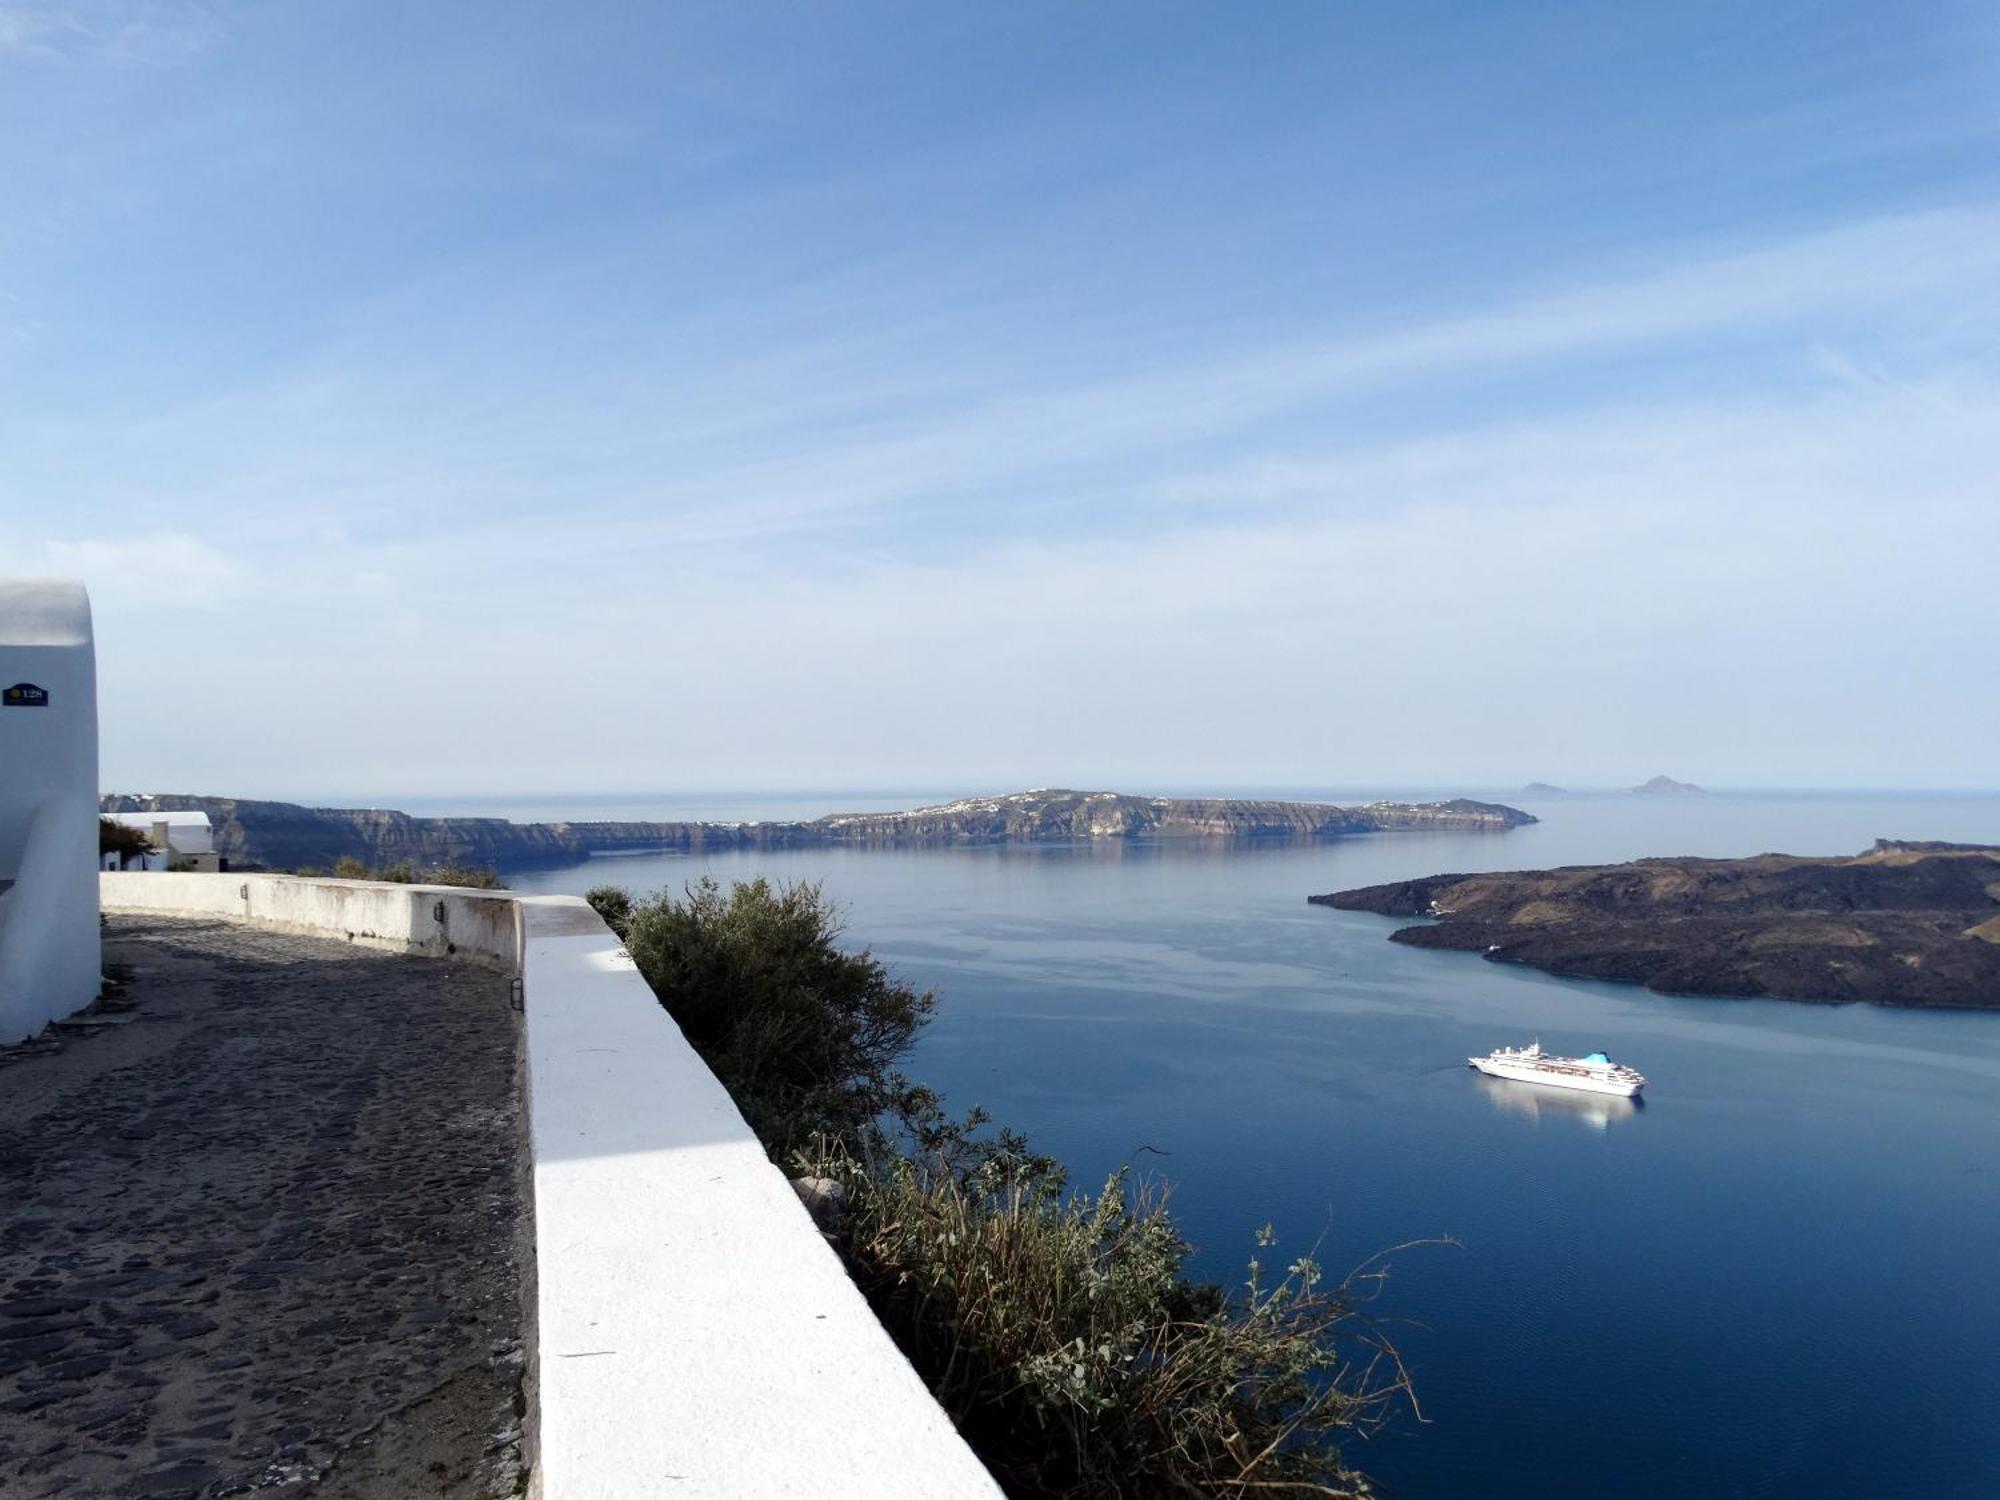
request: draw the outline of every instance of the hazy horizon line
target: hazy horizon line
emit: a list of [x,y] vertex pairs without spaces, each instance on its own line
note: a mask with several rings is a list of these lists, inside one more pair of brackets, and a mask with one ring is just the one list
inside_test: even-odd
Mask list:
[[[471,792],[403,790],[389,793],[360,791],[318,792],[143,790],[105,787],[104,796],[200,796],[282,802],[315,807],[361,807],[390,811],[422,803],[492,804],[535,800],[585,802],[751,799],[871,799],[873,806],[914,805],[912,799],[946,800],[1010,795],[1035,790],[1109,792],[1117,795],[1288,801],[1321,800],[1339,801],[1372,796],[1530,796],[1531,783],[1468,780],[1443,782],[1419,781],[1153,783],[1127,786],[1086,781],[1019,782],[968,789],[963,783],[881,784],[870,786],[699,785],[676,788],[588,789],[541,788],[498,792]],[[1722,797],[1791,796],[2000,797],[2000,785],[1973,786],[1812,783],[1690,782],[1703,794]],[[1539,783],[1567,795],[1613,797],[1634,795],[1635,783]]]

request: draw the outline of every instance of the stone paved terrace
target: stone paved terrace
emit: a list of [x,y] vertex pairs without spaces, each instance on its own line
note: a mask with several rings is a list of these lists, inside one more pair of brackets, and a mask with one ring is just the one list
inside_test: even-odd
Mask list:
[[306,1494],[327,1497],[511,1496],[521,1481],[519,1029],[505,975],[460,961],[392,954],[217,921],[126,916],[108,921],[105,961],[132,971],[107,1027],[58,1026],[42,1041],[0,1051],[0,1494],[11,1500]]

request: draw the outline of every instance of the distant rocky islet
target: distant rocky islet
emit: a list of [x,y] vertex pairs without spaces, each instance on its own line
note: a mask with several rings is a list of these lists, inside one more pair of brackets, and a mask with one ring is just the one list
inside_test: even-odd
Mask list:
[[1590,795],[1628,795],[1650,797],[1682,797],[1707,795],[1704,788],[1663,775],[1657,775],[1638,785],[1609,792],[1582,792],[1540,781],[1531,782],[1521,788],[1519,795],[1527,797],[1544,798]]
[[2000,1010],[2000,848],[1921,841],[1882,840],[1858,856],[1815,858],[1770,854],[1744,859],[1653,858],[1614,865],[1482,874],[1447,874],[1309,897],[1316,905],[1432,920],[1396,930],[1390,938],[1410,946],[1468,951],[1560,975],[1630,982],[1667,994]]

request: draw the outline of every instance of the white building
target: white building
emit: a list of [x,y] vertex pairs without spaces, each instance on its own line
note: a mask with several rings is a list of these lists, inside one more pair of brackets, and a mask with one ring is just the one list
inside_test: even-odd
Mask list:
[[93,634],[88,596],[80,580],[0,577],[0,1043],[17,1040],[93,1002],[101,985],[97,840],[97,724]]
[[208,814],[198,810],[106,814],[108,820],[146,833],[153,848],[138,864],[121,864],[118,854],[108,852],[102,856],[102,869],[110,870],[138,868],[151,871],[175,870],[214,873],[222,868],[214,849],[212,825]]

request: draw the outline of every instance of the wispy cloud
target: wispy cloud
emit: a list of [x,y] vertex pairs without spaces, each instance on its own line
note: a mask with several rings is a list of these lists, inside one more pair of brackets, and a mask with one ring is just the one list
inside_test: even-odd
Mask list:
[[[1463,422],[1439,410],[1514,404],[1519,389],[1553,410],[1592,414],[1665,369],[1690,371],[1669,386],[1751,368],[1761,389],[1809,390],[1833,381],[1923,379],[1955,367],[1984,371],[2000,333],[2000,208],[1979,204],[1876,217],[1725,251],[1699,246],[1618,268],[1570,266],[1549,275],[1568,289],[1524,288],[1485,306],[1250,346],[1221,338],[1135,372],[1104,370],[1033,384],[1019,371],[926,375],[928,354],[839,355],[813,344],[762,343],[754,358],[712,372],[656,361],[563,383],[487,381],[479,371],[385,366],[401,349],[343,342],[301,355],[291,372],[150,411],[121,431],[93,427],[86,440],[106,476],[129,454],[130,482],[170,503],[177,482],[242,524],[288,527],[289,497],[306,495],[357,530],[479,526],[559,505],[558,553],[824,544],[831,532],[870,549],[923,551],[944,517],[965,532],[1059,523],[1087,534],[1150,505],[1202,503],[1194,485],[1143,476],[1211,472],[1221,451],[1246,445],[1267,464],[1297,446],[1296,430],[1371,427],[1391,401],[1399,426]],[[49,464],[70,464],[85,435],[45,423],[15,440],[17,483],[37,473],[37,438]],[[199,456],[179,481],[161,455]]]
[[9,537],[0,532],[0,553],[7,571],[83,577],[103,601],[141,612],[169,609],[221,610],[243,603],[242,590],[252,570],[210,541],[184,531],[163,531],[128,537]]
[[[319,523],[289,506],[263,514],[257,497],[311,494],[354,535],[407,544],[432,534],[497,569],[520,547],[552,566],[623,557],[717,557],[798,537],[814,555],[921,556],[936,545],[934,527],[903,528],[894,518],[950,517],[958,534],[1011,536],[1025,526],[1054,525],[1071,538],[1190,520],[1189,511],[1282,516],[1307,506],[1384,511],[1448,493],[1454,503],[1500,505],[1587,482],[1630,492],[1658,467],[1657,447],[1689,446],[1755,483],[1788,484],[1787,473],[1830,478],[1813,445],[1854,419],[1828,392],[1859,385],[1909,399],[1881,405],[1904,423],[1979,426],[1980,413],[1954,394],[1954,368],[1978,391],[2000,373],[1988,368],[2000,273],[2000,211],[1985,205],[1880,218],[1724,254],[1697,254],[1554,294],[1527,293],[1483,309],[1355,335],[1204,354],[1169,369],[961,399],[917,417],[892,387],[854,440],[841,420],[773,428],[746,414],[721,453],[686,444],[670,413],[655,434],[631,411],[610,434],[587,413],[553,423],[548,411],[487,411],[469,430],[478,450],[443,436],[464,423],[433,420],[425,434],[397,425],[394,471],[384,474],[369,428],[397,414],[353,406],[369,385],[358,373],[313,369],[268,390],[164,411],[137,434],[146,446],[243,447],[220,489],[205,476],[202,491],[235,532],[281,547]],[[1315,414],[1346,431],[1345,404],[1397,398],[1411,413],[1427,410],[1418,393],[1487,388],[1617,359],[1643,370],[1663,357],[1705,363],[1739,355],[1746,341],[1778,351],[1754,395],[1724,400],[1621,396],[1625,384],[1578,374],[1542,397],[1543,415],[1496,425],[1491,417],[1431,415],[1415,434],[1327,444],[1300,441]],[[589,487],[495,464],[520,452],[486,445],[497,424],[588,460]],[[764,376],[766,408],[824,400],[809,361],[796,394]],[[1780,428],[1813,433],[1773,459],[1769,435]],[[1906,468],[1921,468],[1929,446],[1905,454]],[[1167,456],[1171,478],[1143,480]],[[735,461],[728,451],[776,450]],[[1848,353],[1852,333],[1870,353]]]
[[2000,210],[1983,206],[1888,217],[1594,282],[1576,290],[1520,298],[1487,309],[1361,336],[1334,337],[1245,352],[1214,351],[1174,368],[974,401],[915,430],[766,458],[655,486],[652,493],[691,540],[760,535],[823,522],[828,515],[912,504],[952,505],[1047,472],[1076,469],[1135,451],[1178,452],[1280,417],[1356,395],[1512,377],[1562,364],[1675,349],[1699,360],[1711,345],[1775,337],[1801,348],[1833,331],[1866,324],[1873,339],[1898,332],[1978,353],[2000,319],[1991,289],[2000,282]]
[[[2000,731],[1994,694],[1933,691],[1998,625],[1986,577],[2000,534],[1983,476],[2000,471],[1999,384],[1943,382],[1910,389],[1848,386],[1736,405],[1641,405],[1228,467],[1179,481],[1212,502],[1100,538],[1013,535],[916,560],[866,546],[785,557],[753,545],[676,558],[626,528],[508,522],[372,547],[336,535],[234,578],[286,631],[231,643],[232,669],[254,686],[311,659],[320,691],[381,735],[470,736],[489,746],[488,786],[531,785],[535,767],[584,759],[632,785],[657,779],[643,754],[620,749],[649,705],[682,705],[707,757],[751,781],[796,779],[796,744],[769,731],[774,718],[812,726],[813,763],[835,779],[946,771],[976,780],[1030,764],[1126,779],[1185,776],[1189,703],[1202,706],[1201,753],[1272,781],[1364,772],[1452,780],[1492,765],[1558,771],[1577,765],[1556,727],[1589,723],[1590,753],[1697,774],[1862,776],[1871,763],[1940,779],[1975,777],[1974,750]],[[204,627],[138,596],[114,614],[196,650]],[[522,681],[563,683],[565,713],[524,720],[511,709]],[[276,755],[297,729],[222,708],[232,732]],[[441,660],[450,662],[452,693],[429,693]],[[147,574],[147,544],[127,556],[134,582]],[[321,784],[369,785],[329,764]],[[1913,611],[1931,647],[1911,657]],[[884,725],[896,726],[894,757],[883,762]],[[96,567],[80,547],[60,558]]]
[[80,24],[68,5],[23,3],[13,0],[0,6],[0,53],[53,55],[61,52],[60,41],[81,35]]
[[217,10],[197,0],[168,3],[163,0],[0,0],[0,57],[47,60],[92,58],[119,63],[154,64],[184,60],[208,45],[221,33]]

